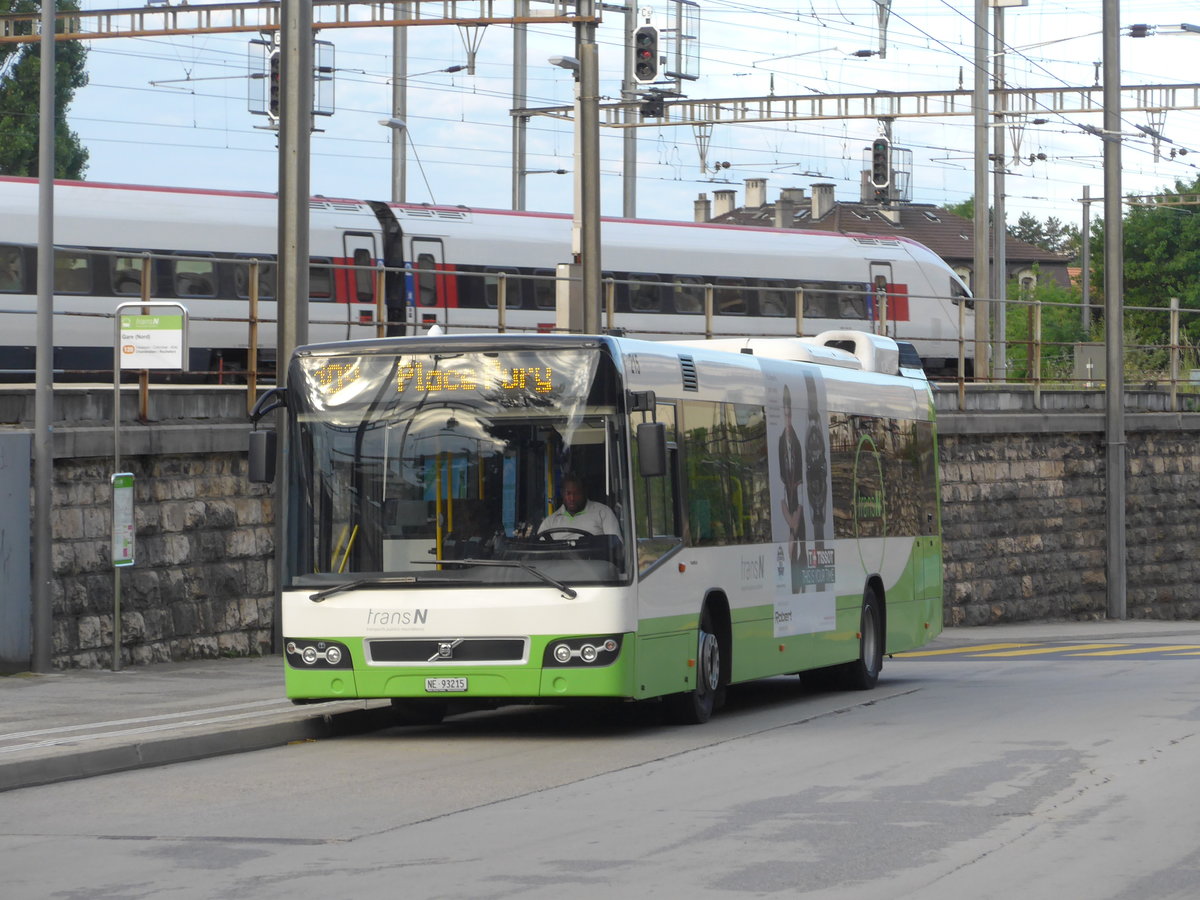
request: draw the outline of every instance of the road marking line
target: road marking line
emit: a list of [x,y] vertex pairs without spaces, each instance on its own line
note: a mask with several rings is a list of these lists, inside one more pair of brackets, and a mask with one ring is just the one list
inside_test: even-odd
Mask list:
[[1086,644],[1047,646],[1041,646],[1030,649],[1023,649],[1000,652],[973,654],[978,657],[996,658],[1041,655],[1081,650],[1115,648],[1127,646],[1119,643],[1098,643],[1096,644]]
[[924,651],[907,651],[894,654],[894,658],[911,658],[950,655],[992,650],[999,650],[1011,648],[1028,647],[1033,645],[1025,643],[998,643],[974,646]]
[[1087,656],[1115,656],[1145,654],[1160,652],[1179,651],[1193,651],[1193,655],[1200,650],[1197,645],[1149,645],[1132,648],[1082,653],[1072,653],[1068,655]]

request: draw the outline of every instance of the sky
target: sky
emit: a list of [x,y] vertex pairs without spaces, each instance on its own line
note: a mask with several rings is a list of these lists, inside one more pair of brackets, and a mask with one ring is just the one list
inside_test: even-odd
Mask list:
[[[87,180],[274,192],[278,182],[276,139],[263,118],[248,113],[248,46],[254,34],[92,40],[87,62],[90,84],[78,92],[67,117],[90,153]],[[682,83],[689,99],[906,91],[947,91],[974,87],[974,0],[892,0],[883,55],[855,55],[881,48],[877,0],[761,0],[757,3],[701,0],[698,39],[688,44],[698,79]],[[438,71],[469,61],[462,29],[441,25],[408,29],[408,201],[510,209],[513,29],[493,24],[477,34],[475,73]],[[645,218],[691,220],[698,195],[735,188],[741,205],[745,178],[766,178],[770,200],[782,189],[833,183],[837,200],[857,201],[865,149],[880,128],[874,119],[714,126],[703,159],[692,126],[652,126],[638,131],[637,214]],[[316,37],[335,43],[335,114],[318,120],[311,148],[311,192],[331,196],[386,200],[391,194],[390,130],[378,124],[391,113],[392,29],[368,27],[319,31]],[[1079,224],[1083,186],[1096,198],[1103,196],[1102,145],[1083,126],[1101,127],[1101,115],[1069,116],[1047,113],[1045,124],[1010,129],[1005,190],[1009,222],[1022,213]],[[1013,88],[1083,87],[1101,83],[1103,0],[1031,0],[1004,13],[1006,83]],[[1200,34],[1181,31],[1180,24],[1200,24],[1200,1],[1120,0],[1120,25],[1148,24],[1150,36],[1119,39],[1123,85],[1182,84],[1200,81]],[[1122,187],[1125,194],[1152,194],[1200,175],[1200,110],[1123,114]],[[965,118],[900,118],[893,125],[893,145],[913,153],[912,201],[942,205],[960,203],[973,195],[973,121]],[[527,209],[568,212],[572,209],[573,132],[571,123],[535,116],[529,127]],[[575,87],[570,73],[549,63],[549,57],[575,54],[571,25],[530,25],[527,57],[529,106],[570,105]],[[608,10],[597,31],[602,98],[618,100],[624,53],[624,14]],[[601,129],[602,213],[622,214],[621,131]],[[652,23],[666,28],[675,6],[659,0],[645,7]],[[103,0],[83,8],[140,8],[142,2]],[[1157,151],[1138,125],[1152,127],[1167,138]]]

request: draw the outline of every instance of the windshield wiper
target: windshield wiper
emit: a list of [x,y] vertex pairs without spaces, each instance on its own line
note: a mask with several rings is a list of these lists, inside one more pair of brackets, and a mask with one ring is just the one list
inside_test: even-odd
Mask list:
[[530,573],[543,582],[560,590],[567,599],[573,599],[577,598],[577,592],[565,584],[555,579],[525,562],[517,560],[489,560],[469,558],[449,560],[412,560],[411,562],[421,564],[450,565],[476,565],[502,567],[518,567]]
[[310,595],[309,599],[314,603],[321,602],[328,597],[342,592],[356,590],[364,587],[385,586],[400,584],[409,584],[416,583],[417,579],[413,576],[391,576],[389,577],[380,577],[359,579],[330,587],[317,592]]

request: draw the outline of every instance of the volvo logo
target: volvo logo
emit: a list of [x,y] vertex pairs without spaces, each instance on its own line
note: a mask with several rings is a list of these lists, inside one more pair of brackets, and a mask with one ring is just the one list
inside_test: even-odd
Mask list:
[[427,661],[432,662],[440,660],[448,660],[453,659],[454,648],[461,644],[464,639],[458,639],[451,641],[441,641],[437,642],[437,652]]

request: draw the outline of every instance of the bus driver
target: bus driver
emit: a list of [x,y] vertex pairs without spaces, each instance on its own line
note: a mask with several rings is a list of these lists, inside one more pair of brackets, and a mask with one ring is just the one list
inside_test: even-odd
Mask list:
[[575,474],[568,474],[563,480],[562,505],[542,521],[538,529],[539,534],[545,534],[552,539],[571,536],[571,532],[560,532],[558,536],[552,533],[556,528],[573,529],[595,535],[619,535],[619,525],[615,514],[603,503],[588,500],[581,480]]

